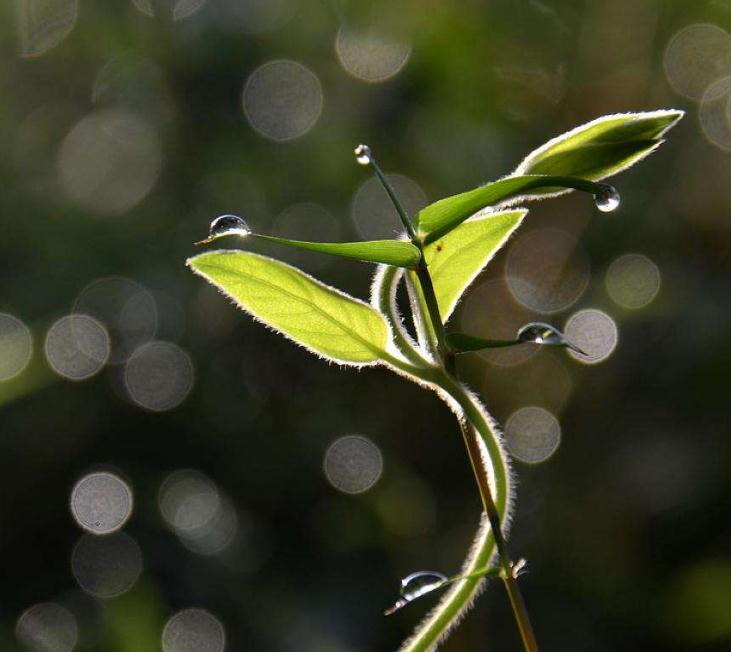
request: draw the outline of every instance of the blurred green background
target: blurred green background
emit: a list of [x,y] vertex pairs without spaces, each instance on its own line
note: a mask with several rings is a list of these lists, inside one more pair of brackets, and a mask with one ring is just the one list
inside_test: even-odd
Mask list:
[[[720,0],[562,0],[371,3],[293,0],[13,0],[0,6],[0,378],[0,649],[80,650],[117,652],[219,650],[224,630],[228,650],[339,652],[395,649],[435,600],[432,595],[385,619],[402,577],[417,569],[457,572],[478,521],[479,499],[455,421],[437,398],[378,368],[355,371],[329,366],[256,324],[183,267],[214,215],[240,213],[259,231],[306,239],[388,238],[399,224],[367,170],[354,163],[352,149],[367,141],[411,209],[509,173],[529,151],[561,132],[608,112],[677,107],[689,113],[655,155],[615,180],[624,200],[616,213],[600,214],[585,195],[534,205],[521,231],[483,274],[453,321],[494,336],[509,336],[525,321],[549,321],[562,328],[578,310],[599,309],[618,330],[617,346],[600,365],[583,365],[564,352],[527,350],[462,360],[462,372],[502,424],[524,406],[541,406],[560,422],[562,443],[550,460],[538,465],[515,464],[519,493],[510,546],[530,563],[521,583],[543,650],[727,650],[731,641],[731,514],[728,431],[729,308],[731,4]],[[442,649],[451,651],[520,649],[503,590],[493,583]],[[335,439],[357,433],[380,450],[383,472],[369,490],[353,495],[322,471],[326,452]],[[252,248],[295,263],[327,282],[365,298],[371,277],[368,266],[252,244]],[[109,527],[83,510],[100,506],[119,516]],[[358,479],[358,460],[344,459],[333,468]],[[123,534],[85,535],[76,520],[97,532],[124,524]],[[106,473],[98,487],[76,483],[95,472]]]

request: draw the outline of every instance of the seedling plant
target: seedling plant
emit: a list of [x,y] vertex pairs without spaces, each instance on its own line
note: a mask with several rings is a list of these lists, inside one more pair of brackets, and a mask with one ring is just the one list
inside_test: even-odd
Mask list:
[[[510,463],[499,428],[478,397],[459,380],[457,358],[470,352],[527,343],[570,348],[583,355],[557,328],[539,321],[524,325],[511,340],[486,339],[479,333],[457,333],[447,329],[451,315],[473,281],[521,224],[529,211],[521,206],[530,201],[554,197],[573,190],[590,193],[598,210],[612,212],[621,202],[616,189],[602,180],[625,170],[654,151],[663,141],[664,134],[681,119],[683,111],[663,110],[603,116],[553,139],[527,156],[511,175],[431,204],[409,216],[367,145],[355,148],[356,162],[373,168],[398,212],[405,233],[399,239],[340,243],[298,241],[255,233],[241,216],[225,215],[215,219],[203,244],[231,236],[289,246],[375,264],[369,303],[352,297],[279,260],[242,250],[215,250],[189,258],[187,265],[221,291],[255,319],[328,361],[349,367],[382,366],[436,393],[455,414],[482,500],[483,513],[472,545],[459,573],[451,577],[421,571],[404,578],[399,599],[386,613],[392,613],[421,596],[444,588],[439,601],[400,648],[401,652],[419,652],[435,649],[465,613],[489,577],[499,577],[505,587],[525,651],[539,650],[517,579],[526,562],[512,558],[506,541],[515,499]],[[413,329],[406,328],[396,297],[401,283],[406,286]]]

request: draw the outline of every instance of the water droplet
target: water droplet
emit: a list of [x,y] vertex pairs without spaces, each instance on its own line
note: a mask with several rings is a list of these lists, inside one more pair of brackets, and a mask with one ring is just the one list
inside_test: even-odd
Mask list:
[[447,576],[441,573],[433,571],[418,571],[409,575],[401,580],[400,598],[388,609],[383,613],[386,615],[391,615],[413,601],[442,587],[448,580]]
[[539,322],[532,322],[522,327],[517,334],[517,339],[522,342],[531,342],[542,345],[566,347],[576,352],[583,354],[583,352],[566,338],[564,334],[550,324]]
[[356,157],[357,162],[362,165],[369,165],[372,160],[372,156],[370,147],[364,144],[360,144],[355,148],[354,153]]
[[601,184],[601,190],[594,195],[594,201],[597,208],[603,212],[611,212],[618,208],[620,201],[620,196],[617,190],[612,186],[608,184]]
[[216,217],[212,221],[209,228],[209,236],[195,244],[204,244],[209,243],[218,238],[231,235],[237,235],[241,237],[246,237],[251,234],[251,229],[243,218],[230,214],[227,214]]

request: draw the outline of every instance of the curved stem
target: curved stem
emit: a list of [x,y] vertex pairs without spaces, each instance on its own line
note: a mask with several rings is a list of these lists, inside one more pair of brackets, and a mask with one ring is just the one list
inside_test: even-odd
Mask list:
[[418,366],[427,366],[431,364],[421,353],[418,347],[403,326],[402,319],[396,304],[396,293],[398,285],[404,273],[403,269],[391,266],[381,265],[376,272],[371,290],[371,304],[383,314],[391,324],[394,344],[401,354],[410,362]]
[[[447,635],[450,629],[471,605],[485,580],[478,573],[491,563],[496,553],[495,539],[488,520],[483,518],[470,552],[461,570],[465,578],[459,581],[444,595],[435,608],[417,628],[413,636],[404,643],[399,652],[425,652],[433,649],[435,645]],[[511,491],[509,471],[499,443],[498,435],[484,409],[466,390],[447,376],[442,369],[432,379],[439,392],[457,414],[461,425],[472,424],[480,436],[473,439],[479,468],[485,469],[494,483],[496,499],[494,504],[505,520]]]

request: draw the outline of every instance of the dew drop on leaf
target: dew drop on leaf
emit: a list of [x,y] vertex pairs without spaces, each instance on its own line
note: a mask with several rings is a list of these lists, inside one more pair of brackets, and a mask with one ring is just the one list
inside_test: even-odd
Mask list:
[[393,606],[385,611],[385,616],[394,613],[413,601],[441,587],[448,582],[448,578],[444,574],[433,571],[418,571],[409,575],[401,580],[401,585],[400,596]]
[[584,354],[581,350],[568,340],[564,334],[550,324],[539,322],[532,322],[522,327],[517,334],[517,340],[524,342],[531,342],[542,345],[566,347],[578,353]]
[[357,162],[361,165],[369,165],[372,159],[371,150],[369,146],[361,144],[355,148],[354,153],[356,157]]
[[244,219],[236,215],[226,214],[215,218],[211,223],[209,229],[209,240],[228,235],[238,235],[242,237],[248,236],[252,231]]
[[601,190],[594,195],[594,201],[597,208],[603,212],[613,212],[620,204],[620,196],[617,190],[612,186],[608,184],[601,184]]

